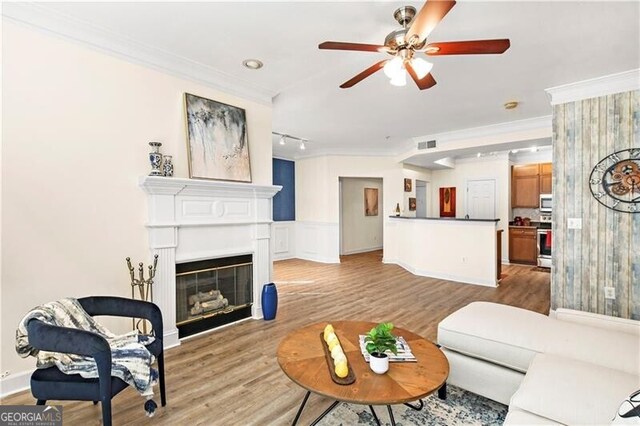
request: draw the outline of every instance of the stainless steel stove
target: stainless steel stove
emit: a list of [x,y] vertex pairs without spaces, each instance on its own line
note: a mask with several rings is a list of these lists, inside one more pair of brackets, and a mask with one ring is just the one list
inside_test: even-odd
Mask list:
[[[539,267],[551,268],[552,260],[552,229],[544,227],[546,228],[538,228],[537,233],[538,264]],[[552,224],[551,212],[547,214],[542,214],[539,220],[541,224]]]

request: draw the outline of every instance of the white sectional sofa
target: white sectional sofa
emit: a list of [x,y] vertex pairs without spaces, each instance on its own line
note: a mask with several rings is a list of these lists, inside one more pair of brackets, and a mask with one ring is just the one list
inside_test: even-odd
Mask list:
[[438,342],[450,362],[450,374],[448,383],[508,405],[509,409],[505,424],[610,424],[623,400],[640,387],[640,322],[571,310],[559,309],[553,317],[505,305],[485,302],[474,302],[448,316],[438,325]]

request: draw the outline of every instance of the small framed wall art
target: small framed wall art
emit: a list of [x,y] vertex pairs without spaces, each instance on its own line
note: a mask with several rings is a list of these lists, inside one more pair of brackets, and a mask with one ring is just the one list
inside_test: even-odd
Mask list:
[[408,178],[405,178],[404,181],[404,191],[407,192],[411,192],[412,190],[412,179]]
[[244,109],[222,103],[190,94],[185,93],[185,112],[187,132],[187,143],[189,163],[189,174],[191,178],[195,178],[247,182],[251,182],[251,174],[246,117]]
[[364,188],[364,196],[365,216],[378,216],[378,188]]
[[456,217],[456,187],[443,187],[439,189],[439,197],[440,217]]
[[416,211],[416,198],[414,197],[410,197],[409,200],[409,211]]

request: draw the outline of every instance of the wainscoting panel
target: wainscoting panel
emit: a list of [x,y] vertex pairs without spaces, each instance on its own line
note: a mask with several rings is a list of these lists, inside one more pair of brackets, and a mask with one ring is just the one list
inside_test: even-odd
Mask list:
[[297,221],[295,230],[296,250],[296,257],[302,259],[326,263],[340,263],[339,252],[339,227],[338,223],[311,222],[303,222]]
[[[603,158],[617,151],[632,148],[640,148],[640,90],[621,93],[553,106],[553,188],[554,200],[553,223],[553,257],[551,299],[551,309],[568,308],[633,319],[640,320],[640,213],[633,214],[614,211],[600,204],[590,193],[589,179],[592,169]],[[570,218],[582,218],[582,229],[569,229],[566,222]],[[614,287],[616,298],[612,300],[604,298],[604,287]]]
[[273,260],[283,260],[297,257],[296,256],[296,237],[295,239],[296,222],[292,221],[281,222],[272,222],[272,228]]

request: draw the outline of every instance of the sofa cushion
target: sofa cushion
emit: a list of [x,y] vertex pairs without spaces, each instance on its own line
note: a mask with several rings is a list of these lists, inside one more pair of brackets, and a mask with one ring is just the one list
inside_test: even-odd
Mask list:
[[484,302],[473,302],[453,313],[440,322],[438,326],[438,343],[442,346],[460,353],[508,367],[517,371],[526,372],[529,364],[536,354],[544,351],[547,340],[547,330],[552,320],[547,316],[530,311],[506,305]]
[[533,360],[521,386],[511,399],[510,407],[530,412],[536,415],[566,424],[604,424],[612,421],[622,400],[640,386],[640,376],[572,359],[546,354],[538,354]]
[[606,367],[619,370],[640,376],[640,338],[636,335],[570,322],[553,319],[549,318],[551,325],[546,331],[547,341],[543,352],[584,361]]
[[561,425],[561,423],[556,422],[550,419],[538,416],[532,413],[515,408],[510,407],[505,420],[504,425]]
[[560,320],[520,308],[488,302],[473,302],[450,315],[438,325],[438,343],[444,347],[463,354],[495,363],[522,372],[526,372],[529,364],[537,353],[549,353],[585,361],[634,374],[640,374],[640,338],[636,335]]

